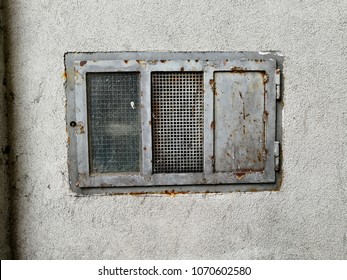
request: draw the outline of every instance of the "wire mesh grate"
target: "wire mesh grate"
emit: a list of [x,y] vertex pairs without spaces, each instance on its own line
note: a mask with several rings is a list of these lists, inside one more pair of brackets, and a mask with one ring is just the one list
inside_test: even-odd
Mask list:
[[87,73],[87,90],[89,125],[89,137],[90,147],[89,151],[90,157],[90,169],[91,173],[121,172],[132,172],[139,171],[140,122],[139,117],[139,73],[131,72],[125,73]]
[[203,142],[204,120],[203,72],[154,72],[151,77],[152,81],[152,119],[153,173],[188,173],[203,172]]

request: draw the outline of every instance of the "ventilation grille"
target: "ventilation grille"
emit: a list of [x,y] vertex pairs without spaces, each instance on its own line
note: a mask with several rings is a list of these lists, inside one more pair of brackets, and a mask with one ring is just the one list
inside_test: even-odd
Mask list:
[[90,163],[90,171],[93,173],[116,172],[128,172],[139,171],[139,153],[140,133],[139,110],[139,73],[127,72],[129,73],[87,73],[87,91],[89,118]]
[[152,75],[152,123],[153,165],[153,173],[184,173],[203,172],[203,141],[204,119],[203,72],[154,72]]

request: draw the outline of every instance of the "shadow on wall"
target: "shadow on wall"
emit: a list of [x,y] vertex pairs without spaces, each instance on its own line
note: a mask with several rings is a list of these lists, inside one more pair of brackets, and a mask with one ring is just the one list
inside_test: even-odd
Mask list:
[[0,259],[10,259],[11,255],[9,237],[10,228],[9,225],[9,204],[8,173],[7,175],[8,170],[10,147],[7,143],[7,123],[6,100],[4,95],[6,87],[4,60],[4,43],[3,28],[4,24],[3,11],[3,2],[4,1],[0,0],[0,80],[1,84],[0,89],[1,93],[0,98],[0,218]]
[[11,68],[11,52],[12,40],[10,34],[8,25],[10,16],[7,7],[7,1],[0,0],[0,77],[1,87],[0,108],[0,144],[1,150],[0,157],[0,212],[1,216],[0,223],[0,259],[16,259],[15,249],[17,245],[14,237],[16,214],[15,207],[16,187],[14,179],[16,175],[15,157],[13,136],[10,132],[14,130],[16,124],[15,119],[13,114],[14,110],[13,108],[15,100],[13,90],[13,85],[10,78]]

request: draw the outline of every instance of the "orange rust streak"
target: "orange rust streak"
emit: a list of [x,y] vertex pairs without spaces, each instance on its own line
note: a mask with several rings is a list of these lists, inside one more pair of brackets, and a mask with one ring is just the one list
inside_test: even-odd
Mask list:
[[68,75],[67,72],[64,71],[62,75],[62,78],[67,79]]

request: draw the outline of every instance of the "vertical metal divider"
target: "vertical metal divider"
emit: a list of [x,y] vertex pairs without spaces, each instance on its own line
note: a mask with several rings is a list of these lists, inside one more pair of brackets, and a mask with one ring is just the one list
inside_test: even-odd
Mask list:
[[75,63],[75,76],[76,74],[75,87],[76,117],[76,121],[77,125],[75,129],[76,130],[77,150],[77,157],[78,167],[79,173],[88,174],[88,176],[90,172],[89,167],[89,150],[88,139],[89,135],[88,128],[88,120],[87,115],[88,111],[87,104],[87,92],[86,94],[87,87],[86,82],[86,77],[87,73],[81,69]]
[[[263,119],[263,123],[264,135],[262,141],[263,139],[263,159],[265,163],[264,167],[264,171],[266,168],[266,162],[267,160],[265,155],[266,155],[267,140],[268,126],[268,122]],[[268,86],[269,78],[267,78],[266,82],[264,82],[264,101],[263,99],[264,106],[264,110],[263,114],[268,111],[267,109],[268,105],[267,101],[269,96],[269,88]],[[264,71],[266,76],[267,77],[269,77],[270,74],[271,73],[267,73],[265,69]]]
[[152,171],[152,152],[153,154],[152,145],[152,138],[151,115],[151,73],[147,67],[141,69],[140,73],[141,77],[140,80],[141,114],[141,124],[142,146],[142,162],[141,171],[143,176],[151,176],[153,172]]
[[209,175],[213,174],[214,170],[213,166],[214,162],[214,129],[215,125],[214,120],[214,85],[213,68],[207,65],[203,67],[204,77],[204,174]]
[[267,84],[266,82],[267,88],[267,99],[266,101],[267,111],[271,112],[272,116],[269,119],[267,134],[270,159],[268,162],[268,171],[267,171],[269,178],[271,175],[271,179],[274,183],[276,179],[275,168],[275,154],[274,147],[275,149],[276,131],[276,121],[277,117],[276,113],[277,105],[276,80],[276,74],[277,64],[275,60],[269,60],[268,72],[269,80]]

